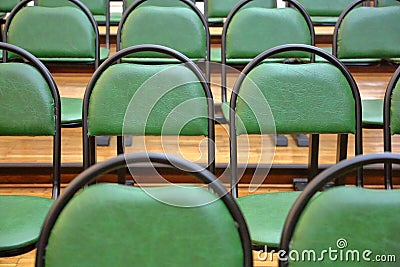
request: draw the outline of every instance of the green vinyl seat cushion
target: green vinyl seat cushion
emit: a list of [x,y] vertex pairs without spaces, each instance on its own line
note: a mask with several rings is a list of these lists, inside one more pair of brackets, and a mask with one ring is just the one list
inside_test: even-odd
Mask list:
[[[94,57],[66,57],[39,57],[40,60],[44,62],[55,63],[61,62],[68,63],[90,63],[94,62]],[[100,47],[100,61],[103,61],[107,59],[110,53],[110,49],[104,48],[105,47]]]
[[[62,211],[52,230],[46,249],[46,266],[74,266],[78,267],[91,266],[130,266],[136,262],[143,266],[191,266],[196,267],[213,266],[243,266],[243,252],[240,237],[235,222],[225,204],[214,195],[203,188],[197,187],[168,186],[148,188],[130,187],[113,184],[97,184],[89,187],[79,194],[75,195]],[[148,256],[155,252],[157,256]]]
[[383,114],[384,100],[382,99],[362,99],[362,122],[364,126],[369,126],[367,125],[376,126],[383,126]]
[[318,24],[329,24],[333,25],[337,22],[338,18],[339,17],[333,16],[311,16],[311,19],[313,23]]
[[254,244],[277,248],[279,245],[284,223],[291,207],[301,192],[281,192],[278,193],[254,194],[237,198],[237,202],[242,211],[248,225],[252,241]]
[[0,198],[0,246],[0,250],[9,250],[18,248],[29,245],[33,245],[37,242],[42,225],[47,214],[50,208],[53,203],[52,199],[29,196],[8,196],[2,195]]
[[62,111],[61,118],[61,124],[77,123],[81,123],[82,121],[82,110],[83,100],[80,98],[73,98],[61,97],[61,113]]
[[[400,190],[376,190],[353,187],[335,187],[319,194],[311,199],[303,211],[298,221],[292,237],[290,249],[299,252],[312,249],[320,259],[307,261],[292,261],[289,266],[384,266],[398,266],[398,262],[378,262],[374,260],[376,255],[393,255],[397,257],[400,250],[400,231],[398,231],[398,222],[400,218]],[[337,255],[336,261],[327,255],[320,254],[329,249],[329,248],[338,252],[330,255]],[[368,250],[372,253],[363,253]],[[359,257],[349,258],[358,255]]]

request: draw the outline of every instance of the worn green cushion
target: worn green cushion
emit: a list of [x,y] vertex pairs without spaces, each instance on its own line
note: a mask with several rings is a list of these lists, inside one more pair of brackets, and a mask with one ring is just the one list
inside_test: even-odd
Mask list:
[[400,95],[399,84],[398,82],[393,90],[393,91],[391,99],[390,116],[390,124],[391,134],[399,134],[400,132]]
[[[400,218],[400,190],[387,191],[366,189],[353,187],[336,187],[320,194],[310,201],[299,220],[292,239],[291,249],[301,253],[307,250],[310,260],[291,261],[290,266],[398,266],[398,262],[379,262],[374,260],[377,255],[394,255],[398,260],[400,248],[400,233],[398,225]],[[365,260],[362,255],[367,249],[372,253],[363,254],[371,260]],[[292,253],[294,260],[297,255]]]
[[[207,1],[208,5],[207,7],[208,11],[208,18],[210,22],[210,18],[225,18],[233,8],[234,6],[240,2],[240,0],[226,0],[222,1],[218,0],[209,0]],[[257,1],[253,1],[250,3],[246,4],[243,8],[253,7],[274,8],[276,7],[276,2],[273,0],[255,0]]]
[[61,100],[61,108],[62,106],[61,112],[62,110],[61,119],[61,124],[77,123],[81,123],[82,121],[82,109],[83,103],[82,105],[83,100],[80,98],[70,98],[62,97]]
[[[400,53],[400,47],[396,44],[400,42],[400,24],[397,22],[400,15],[400,6],[392,6],[390,7],[375,8],[369,7],[362,7],[354,9],[345,17],[339,29],[338,34],[337,46],[338,48],[338,58],[382,58],[399,57]],[[364,25],[370,25],[367,27]]]
[[[106,15],[107,1],[105,0],[80,0],[91,12],[94,15]],[[74,6],[76,5],[67,0],[38,0],[38,5],[43,6],[51,7],[68,6]]]
[[4,196],[0,196],[0,244],[0,251],[21,248],[25,246],[32,245],[37,242],[42,225],[47,214],[54,201],[50,199],[30,196]]
[[[270,9],[253,7],[240,10],[232,19],[226,34],[226,55],[227,59],[234,59],[253,58],[264,51],[275,46],[289,43],[304,44],[311,44],[311,36],[309,28],[304,17],[296,9],[286,8]],[[302,57],[306,54],[303,52],[287,52],[284,57]],[[278,32],[275,25],[281,25]],[[284,55],[278,55],[281,57]]]
[[[200,18],[193,10],[182,7],[170,7],[147,6],[140,7],[131,12],[125,22],[121,34],[121,49],[134,45],[143,44],[156,44],[166,46],[175,49],[190,58],[206,58],[206,32],[203,24]],[[165,55],[161,55],[157,53],[145,52],[132,55],[134,57],[165,57]]]
[[96,83],[91,95],[88,116],[89,135],[101,135],[142,134],[185,135],[208,135],[208,113],[207,102],[203,88],[192,71],[181,65],[141,65],[125,63],[112,66],[105,71]]
[[141,189],[136,187],[129,187],[112,184],[101,184],[92,186],[75,196],[61,213],[54,227],[50,236],[46,253],[46,267],[58,267],[71,266],[81,267],[96,266],[202,266],[243,266],[243,253],[237,227],[225,205],[211,193],[202,188],[174,186]]
[[291,207],[301,192],[282,192],[278,193],[255,194],[237,198],[237,201],[239,206],[242,211],[249,228],[251,239],[254,244],[263,245],[275,248],[279,246],[283,225]]
[[55,135],[54,100],[48,85],[37,69],[29,65],[21,63],[2,63],[0,67],[0,135],[25,135],[29,136],[42,135]]
[[363,125],[379,126],[383,126],[383,112],[384,100],[382,99],[363,99],[362,102],[362,121]]
[[[241,87],[237,104],[237,134],[250,133],[257,134],[270,132],[275,122],[276,133],[282,134],[297,133],[355,133],[356,129],[355,122],[355,101],[349,84],[341,72],[335,67],[326,63],[294,64],[264,63],[251,70]],[[272,111],[273,121],[270,115]]]
[[19,0],[1,0],[0,3],[0,12],[2,12],[6,13],[11,11],[14,7],[15,6],[21,1]]
[[18,46],[30,52],[40,58],[89,58],[93,59],[95,56],[95,42],[96,36],[92,25],[89,20],[83,12],[76,8],[67,6],[50,8],[37,6],[28,6],[18,12],[11,22],[8,34],[8,42]]
[[338,0],[334,1],[328,0],[298,0],[298,1],[307,11],[310,15],[311,16],[331,16],[338,17],[341,13],[347,6],[353,2],[353,0]]

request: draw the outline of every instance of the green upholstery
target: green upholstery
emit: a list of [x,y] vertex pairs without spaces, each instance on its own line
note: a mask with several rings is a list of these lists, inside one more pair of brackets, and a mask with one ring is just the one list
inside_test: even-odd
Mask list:
[[0,12],[5,13],[6,13],[12,10],[20,1],[21,0],[1,0],[0,3]]
[[[318,260],[312,260],[314,258],[311,253],[311,260],[299,261],[291,261],[290,266],[391,266],[398,266],[398,262],[379,262],[374,260],[377,255],[395,255],[397,259],[400,248],[400,233],[398,229],[398,222],[400,218],[400,190],[387,191],[348,187],[337,187],[322,193],[310,200],[305,209],[302,213],[294,232],[290,249],[299,252],[301,257],[301,252],[313,250]],[[337,251],[331,253],[332,257],[326,252],[330,249]],[[367,250],[372,253],[363,254]],[[337,260],[332,260],[335,255]],[[326,253],[322,254],[324,249]]]
[[[105,16],[106,14],[107,5],[107,1],[105,0],[80,0],[92,13],[94,15],[101,15]],[[53,7],[66,6],[64,5],[71,6],[75,6],[73,3],[67,0],[38,0],[38,5],[42,6]]]
[[374,126],[383,126],[383,109],[384,103],[383,99],[363,99],[362,102],[362,119],[364,127],[368,127],[369,125]]
[[26,64],[18,63],[4,63],[0,65],[0,92],[1,97],[0,114],[0,135],[27,135],[31,136],[40,135],[55,135],[54,106],[54,100],[48,85],[37,69]]
[[[8,42],[21,47],[30,52],[39,58],[85,58],[94,60],[96,47],[95,44],[96,36],[89,20],[83,12],[73,7],[61,7],[51,8],[35,6],[21,9],[12,20],[8,32]],[[60,23],[60,16],[62,16],[62,23]]]
[[[204,8],[207,8],[208,17],[208,21],[211,22],[219,23],[223,22],[224,18],[228,16],[229,12],[241,1],[239,0],[226,0],[222,1],[218,0],[207,0],[204,2],[208,5]],[[276,8],[276,1],[272,0],[257,0],[245,5],[246,9],[248,7],[250,7]]]
[[[148,0],[144,2],[139,6],[155,6],[174,7],[187,7],[187,5],[183,2],[179,0]],[[135,0],[124,0],[125,2],[126,8],[127,8],[135,2]],[[189,0],[191,1],[195,4],[195,0]]]
[[[399,57],[400,53],[400,48],[397,44],[400,40],[400,25],[398,21],[400,14],[400,6],[392,6],[390,7],[384,7],[380,8],[366,7],[355,8],[346,15],[339,27],[337,41],[337,57],[341,59],[350,58],[382,58]],[[370,25],[367,27],[364,25]]]
[[341,0],[337,1],[325,0],[298,0],[299,3],[306,9],[310,16],[313,23],[318,24],[325,24],[334,25],[342,12],[347,6],[353,2],[353,0]]
[[[292,133],[355,133],[355,103],[351,89],[347,81],[339,70],[330,64],[320,63],[315,63],[295,65],[274,63],[266,63],[258,66],[250,72],[241,87],[240,96],[237,103],[236,112],[243,124],[237,124],[237,134],[247,133],[256,134],[267,131],[260,122],[268,124],[268,119],[258,112],[268,104],[275,121],[276,132],[281,134]],[[254,97],[255,91],[260,90],[264,97]]]
[[395,87],[392,94],[390,102],[390,127],[391,133],[392,135],[400,133],[400,115],[399,117],[400,111],[400,96],[399,83],[396,83]]
[[378,8],[379,7],[390,6],[395,5],[399,5],[400,3],[399,1],[395,0],[376,0]]
[[[45,266],[49,267],[54,266],[60,267],[69,266],[83,267],[92,266],[206,266],[243,266],[243,251],[236,224],[227,208],[221,200],[203,188],[173,186],[141,189],[136,187],[129,187],[112,184],[98,184],[90,187],[74,197],[61,212],[50,235],[46,251]],[[177,205],[168,204],[153,197],[160,196],[169,203],[176,203]]]
[[301,192],[284,192],[280,193],[255,194],[237,198],[238,204],[242,211],[248,225],[253,243],[259,245],[266,245],[269,247],[277,247],[279,246],[283,225],[291,207]]
[[[131,46],[141,44],[157,44],[172,48],[182,53],[190,58],[206,58],[207,45],[206,42],[206,31],[202,22],[198,15],[191,9],[180,7],[170,7],[147,6],[136,8],[130,13],[123,26],[121,34],[121,39],[120,48],[122,49]],[[160,54],[151,53],[138,53],[132,56],[139,57],[160,57]]]
[[37,242],[41,227],[50,208],[53,203],[52,199],[28,196],[15,196],[17,195],[9,196],[4,195],[0,197],[0,215],[1,213],[0,222],[0,250],[6,250],[17,249],[26,246],[33,245]]
[[77,123],[81,123],[82,121],[82,110],[83,100],[80,98],[63,98],[62,96],[61,101],[62,110],[61,119],[61,123],[64,124]]
[[181,135],[208,135],[208,107],[203,88],[192,71],[183,66],[159,65],[140,65],[128,63],[122,63],[108,67],[96,82],[90,97],[88,116],[88,136],[132,134],[142,135],[146,134]]
[[[265,50],[278,45],[290,43],[305,44],[311,44],[311,34],[307,23],[301,13],[292,8],[272,9],[253,7],[238,11],[232,19],[227,30],[226,37],[226,57],[228,60],[233,59],[245,59],[250,60]],[[294,52],[289,54],[285,54],[286,57],[308,57],[300,52]],[[280,25],[281,29],[277,33],[276,25]]]

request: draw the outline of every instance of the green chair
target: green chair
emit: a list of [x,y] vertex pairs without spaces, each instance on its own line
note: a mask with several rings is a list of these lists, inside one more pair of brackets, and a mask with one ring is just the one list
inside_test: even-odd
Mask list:
[[[400,57],[400,48],[396,45],[400,40],[400,26],[399,22],[400,14],[400,6],[374,7],[365,6],[354,8],[368,0],[360,0],[354,2],[342,13],[335,27],[333,39],[333,55],[340,59],[345,65],[355,65],[362,66],[375,64],[379,64],[383,61],[389,61],[393,58]],[[383,99],[363,99],[363,128],[383,128]],[[365,25],[372,25],[370,27]]]
[[[384,121],[384,152],[392,152],[392,136],[399,134],[399,116],[400,112],[399,99],[399,87],[400,67],[398,67],[388,84],[385,94],[384,101],[384,109],[383,113]],[[386,170],[385,175],[385,186],[388,190],[393,188],[392,181],[392,169],[390,164],[385,166]]]
[[378,190],[346,186],[333,188],[315,195],[325,184],[354,170],[370,164],[400,164],[400,155],[391,153],[363,155],[340,162],[324,171],[313,180],[302,193],[292,207],[285,223],[280,248],[283,252],[279,260],[279,266],[338,266],[342,267],[353,266],[399,266],[396,261],[400,248],[400,237],[398,229],[398,222],[400,218],[400,190]]
[[[206,164],[211,172],[215,172],[215,152],[214,105],[211,91],[206,80],[198,67],[184,55],[172,49],[156,45],[137,45],[119,51],[102,64],[94,74],[89,83],[85,93],[83,115],[83,130],[84,168],[88,168],[96,162],[95,136],[144,136],[148,135],[159,136],[205,136],[207,140]],[[123,59],[134,53],[148,53],[151,52],[167,55],[179,62],[175,64],[153,64],[125,62]],[[124,153],[122,138],[117,138],[117,154]],[[121,174],[119,183],[125,183],[124,178]],[[137,149],[147,149],[136,144]]]
[[[296,133],[311,134],[309,165],[309,180],[318,173],[318,166],[319,134],[338,134],[338,160],[346,159],[347,153],[348,134],[355,134],[355,155],[362,154],[361,109],[360,95],[356,83],[344,65],[331,55],[319,48],[307,45],[282,45],[268,50],[262,53],[249,63],[242,72],[235,83],[230,102],[230,114],[231,182],[231,188],[233,196],[238,197],[237,184],[241,181],[237,168],[246,166],[238,166],[238,135],[292,134]],[[289,192],[254,194],[237,198],[237,202],[242,210],[248,224],[253,244],[259,246],[278,247],[284,222],[290,208],[301,192]],[[263,62],[267,59],[281,53],[287,53],[293,51],[300,51],[317,55],[325,59],[325,63],[292,64]],[[362,186],[362,177],[360,172],[355,183]]]
[[307,11],[310,16],[312,21],[315,26],[334,26],[343,10],[354,1],[352,0],[338,0],[334,1],[330,0],[297,0]]
[[11,62],[4,62],[0,64],[0,90],[1,94],[0,101],[0,136],[51,136],[53,140],[52,153],[52,171],[50,180],[52,185],[52,199],[31,196],[15,195],[0,195],[0,257],[9,257],[25,253],[35,248],[43,222],[54,200],[60,194],[60,174],[61,142],[60,101],[57,87],[51,75],[44,65],[35,57],[21,48],[5,43],[0,43],[0,49],[16,54],[24,59],[25,63]]
[[[253,264],[250,238],[245,221],[235,201],[213,174],[198,165],[177,157],[155,153],[125,154],[94,166],[80,174],[68,187],[54,205],[48,215],[39,240],[35,266],[86,266],[184,266],[203,267],[226,266],[249,267]],[[79,192],[86,184],[93,182],[100,175],[128,166],[131,171],[143,176],[143,171],[138,164],[146,164],[150,168],[156,164],[166,165],[175,171],[189,174],[199,182],[207,184],[212,192],[198,184],[191,186],[174,185],[142,188],[103,183],[90,186]]]
[[[80,0],[91,12],[96,22],[100,26],[105,26],[106,32],[106,48],[109,49],[110,47],[110,0]],[[75,6],[74,4],[68,0],[35,0],[38,6],[57,7],[65,5]]]
[[2,31],[2,27],[5,22],[5,18],[7,13],[11,11],[19,2],[21,0],[2,0],[4,1],[0,1],[0,37],[1,39],[3,35]]
[[[43,62],[50,66],[56,65],[63,66],[79,66],[83,67],[89,65],[96,69],[99,65],[101,60],[107,58],[109,54],[109,50],[104,48],[100,48],[98,29],[95,21],[89,9],[80,2],[76,0],[69,0],[82,10],[69,6],[56,7],[26,6],[31,0],[22,0],[10,14],[5,26],[4,38],[5,42],[19,46],[33,54]],[[63,127],[74,127],[81,126],[82,120],[82,99],[74,98],[62,98],[63,112],[61,120]]]
[[374,0],[374,5],[377,7],[383,7],[387,6],[398,5],[400,4],[399,1],[395,0]]
[[[235,6],[241,2],[240,0],[204,0],[204,13],[210,26],[223,26],[224,22],[228,15]],[[252,7],[276,8],[277,6],[276,0],[258,0],[246,7]]]

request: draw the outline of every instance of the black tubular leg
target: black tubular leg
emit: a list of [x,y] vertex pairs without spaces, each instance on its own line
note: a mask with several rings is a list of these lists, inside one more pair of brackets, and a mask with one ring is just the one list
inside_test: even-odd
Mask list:
[[[338,134],[337,141],[337,149],[336,162],[339,162],[347,158],[348,144],[348,134]],[[335,185],[345,185],[345,177],[338,177],[335,181]]]
[[[119,155],[124,154],[124,137],[122,136],[117,136],[117,154]],[[125,168],[122,168],[118,169],[118,183],[121,184],[125,184],[126,180],[125,175],[126,177],[126,170]]]
[[319,147],[319,134],[312,134],[311,136],[311,140],[309,148],[309,155],[308,172],[308,176],[309,180],[310,180],[318,174],[318,167]]

